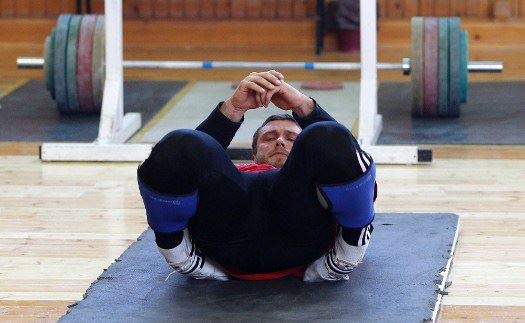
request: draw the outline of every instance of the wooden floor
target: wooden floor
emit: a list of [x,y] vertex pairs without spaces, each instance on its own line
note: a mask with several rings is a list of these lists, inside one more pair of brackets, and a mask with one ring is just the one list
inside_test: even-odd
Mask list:
[[[0,321],[54,321],[67,310],[67,305],[81,298],[90,283],[122,253],[126,248],[147,226],[135,178],[137,163],[41,163],[36,156],[1,156],[0,164]],[[519,321],[525,318],[525,170],[524,148],[491,148],[492,156],[481,150],[465,148],[472,158],[438,158],[430,165],[408,166],[378,166],[379,196],[376,204],[378,212],[453,212],[459,214],[461,223],[459,239],[450,277],[452,284],[443,300],[440,321]],[[446,154],[447,148],[437,149],[438,154]],[[499,154],[506,155],[507,159],[498,159]]]
[[[36,156],[37,143],[0,143],[0,321],[10,322],[23,321],[53,322],[66,312],[68,305],[80,299],[91,282],[121,254],[147,226],[142,203],[138,193],[135,174],[137,163],[41,163]],[[378,212],[452,212],[460,215],[461,224],[460,234],[450,278],[452,285],[448,288],[439,317],[441,322],[468,321],[517,322],[525,319],[525,146],[434,146],[435,161],[429,165],[407,166],[378,166],[379,196],[376,206]],[[277,60],[314,60],[311,53],[283,51],[225,51],[205,52],[179,51],[175,53],[167,49],[152,50],[138,47],[126,49],[126,58],[210,59]],[[41,71],[28,70],[19,71],[11,64],[18,55],[41,55],[41,44],[25,43],[0,43],[0,95],[8,93],[26,79],[41,77]],[[516,44],[511,46],[486,48],[479,46],[472,49],[475,60],[500,59],[508,64],[504,74],[474,76],[473,80],[525,80],[525,45]],[[127,71],[126,76],[132,78],[153,78],[211,80],[236,80],[246,73],[241,71],[220,72],[198,71],[159,73],[155,71]],[[290,72],[290,79],[320,78],[346,80],[358,79],[359,73],[326,72],[322,73]],[[396,61],[410,52],[405,44],[380,47],[379,59]],[[318,60],[357,60],[357,55],[328,52]],[[381,80],[409,80],[397,72],[381,72]]]

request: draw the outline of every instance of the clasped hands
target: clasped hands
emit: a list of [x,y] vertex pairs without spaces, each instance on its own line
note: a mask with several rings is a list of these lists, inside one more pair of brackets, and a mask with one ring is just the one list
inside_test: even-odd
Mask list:
[[284,75],[274,70],[264,72],[255,72],[251,73],[241,81],[232,96],[224,102],[220,109],[222,113],[232,121],[237,122],[241,120],[245,112],[251,109],[256,109],[262,107],[268,107],[271,101],[279,108],[283,110],[290,110],[303,117],[313,111],[314,107],[313,100],[302,93],[284,81]]

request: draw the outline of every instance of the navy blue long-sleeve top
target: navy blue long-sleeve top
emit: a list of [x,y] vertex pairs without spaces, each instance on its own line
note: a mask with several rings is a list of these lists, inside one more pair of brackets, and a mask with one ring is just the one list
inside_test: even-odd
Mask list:
[[[205,133],[211,136],[219,142],[225,150],[230,144],[241,125],[244,120],[244,116],[239,122],[230,121],[220,110],[220,108],[224,102],[220,102],[210,114],[196,129]],[[304,117],[300,117],[295,113],[291,113],[302,129],[314,123],[322,121],[337,121],[332,117],[323,109],[319,106],[314,99],[314,110],[308,115]]]

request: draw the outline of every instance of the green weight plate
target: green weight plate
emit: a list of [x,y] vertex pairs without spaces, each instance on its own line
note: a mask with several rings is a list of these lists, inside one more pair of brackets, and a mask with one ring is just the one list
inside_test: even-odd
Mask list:
[[56,28],[53,28],[53,29],[50,36],[50,43],[48,57],[45,58],[49,60],[49,63],[45,62],[48,66],[48,76],[46,80],[46,85],[48,85],[51,96],[53,100],[55,99],[55,95],[54,74],[54,57],[55,57],[54,53],[56,34]]
[[44,79],[46,83],[46,89],[50,92],[51,92],[51,88],[50,77],[51,73],[49,72],[53,69],[51,65],[51,69],[49,65],[51,61],[50,55],[51,55],[50,47],[51,45],[51,36],[47,36],[45,40],[44,47],[44,63],[43,67]]
[[461,35],[461,65],[460,84],[461,90],[460,103],[466,103],[468,98],[468,63],[469,59],[468,38],[468,32],[462,30]]
[[80,111],[77,89],[77,55],[78,39],[82,16],[74,15],[70,20],[68,36],[67,55],[67,62],[66,75],[67,79],[68,99],[68,103],[70,112],[75,113]]
[[439,75],[438,71],[439,59],[439,48],[438,50],[439,42],[439,22],[438,18],[432,17],[426,17],[424,21],[424,33],[423,40],[424,38],[423,79],[423,116],[430,117],[437,116],[438,94],[438,87]]
[[92,73],[93,91],[94,105],[96,110],[100,111],[102,103],[103,92],[105,77],[105,23],[104,16],[98,16],[96,24],[93,42],[92,57]]
[[413,95],[412,110],[412,116],[421,116],[423,112],[423,33],[423,25],[424,21],[423,17],[413,17],[411,23],[412,42],[411,65],[412,95]]
[[54,58],[53,62],[54,66],[54,80],[55,98],[59,112],[62,113],[69,113],[67,88],[66,69],[67,45],[68,38],[69,24],[72,15],[60,15],[57,22],[55,43],[54,50]]
[[461,40],[460,19],[457,17],[451,17],[449,20],[449,108],[448,116],[453,117],[459,117],[460,111],[460,101],[461,95],[460,91],[461,57]]
[[95,15],[87,15],[83,17],[80,30],[77,53],[77,85],[80,108],[81,112],[90,112],[95,111],[93,96],[92,71],[92,60],[93,38],[97,19]]
[[448,41],[448,18],[440,18],[439,21],[439,64],[438,68],[439,72],[438,81],[438,116],[448,116],[448,86],[449,80],[448,57],[449,50]]

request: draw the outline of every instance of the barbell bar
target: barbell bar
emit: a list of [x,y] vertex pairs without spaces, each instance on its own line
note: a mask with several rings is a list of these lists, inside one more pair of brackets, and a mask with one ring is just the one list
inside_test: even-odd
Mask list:
[[[144,60],[123,60],[123,68],[140,69],[283,69],[306,70],[329,70],[352,71],[357,71],[361,69],[361,63],[327,62],[259,62],[237,61],[178,61]],[[468,61],[468,71],[471,73],[499,73],[503,71],[503,65],[501,61]],[[25,69],[43,69],[45,61],[43,57],[18,57],[16,62],[18,68]],[[403,58],[402,63],[377,63],[378,70],[402,70],[405,75],[410,75],[411,67],[410,62],[410,58]]]

